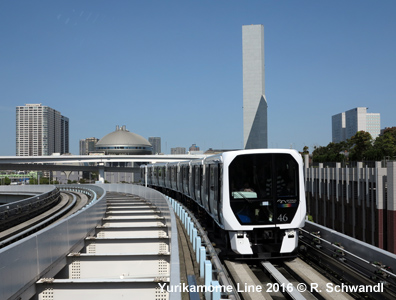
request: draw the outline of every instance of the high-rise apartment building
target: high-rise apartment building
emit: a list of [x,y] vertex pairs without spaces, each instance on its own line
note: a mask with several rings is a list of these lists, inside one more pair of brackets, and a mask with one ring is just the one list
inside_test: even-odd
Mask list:
[[95,150],[95,146],[96,144],[99,140],[100,139],[93,137],[89,138],[80,140],[79,147],[79,154],[82,155],[89,155],[89,153],[97,151]]
[[24,106],[16,106],[16,156],[40,156],[51,155],[54,153],[61,153],[59,154],[69,153],[69,119],[61,115],[61,113],[47,106],[44,106],[40,104],[27,104]]
[[65,117],[66,116],[61,116],[61,153],[69,153],[69,118]]
[[370,133],[373,139],[377,138],[380,134],[380,113],[367,113],[367,107],[358,107],[342,113],[337,114],[332,116],[332,142],[337,143],[349,139],[353,136],[359,131],[364,131]]
[[268,148],[267,118],[267,102],[265,96],[265,83],[264,60],[264,29],[263,25],[246,25],[242,27],[242,41],[243,63],[243,120],[244,142],[244,149]]
[[148,140],[151,144],[153,147],[153,154],[157,154],[161,153],[161,138],[159,137],[149,137]]

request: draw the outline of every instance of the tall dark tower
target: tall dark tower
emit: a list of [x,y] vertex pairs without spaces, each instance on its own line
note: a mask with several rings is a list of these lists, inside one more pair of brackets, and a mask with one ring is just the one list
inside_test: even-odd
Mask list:
[[264,29],[263,25],[246,25],[242,27],[243,77],[243,114],[244,136],[244,148],[247,149],[268,148],[267,118],[267,102],[265,96],[265,83],[264,60]]

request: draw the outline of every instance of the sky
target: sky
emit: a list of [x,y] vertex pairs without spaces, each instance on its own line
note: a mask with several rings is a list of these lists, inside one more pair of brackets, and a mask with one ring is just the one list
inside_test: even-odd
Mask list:
[[15,131],[16,107],[30,103],[40,103],[58,111],[70,119],[70,153],[79,154],[79,140],[91,137],[101,138],[116,129],[116,125],[125,125],[128,130],[144,137],[159,136],[162,140],[162,151],[168,155],[173,147],[189,147],[194,143],[204,151],[209,148],[220,149],[243,149],[242,70],[242,25],[263,24],[265,45],[265,94],[268,104],[268,148],[293,148],[300,151],[307,145],[312,152],[315,146],[326,146],[331,140],[331,116],[356,107],[368,107],[368,113],[381,113],[381,128],[396,126],[396,1],[338,0],[327,1],[289,0],[193,0],[171,1],[161,0],[29,1],[0,0],[0,156],[15,155]]

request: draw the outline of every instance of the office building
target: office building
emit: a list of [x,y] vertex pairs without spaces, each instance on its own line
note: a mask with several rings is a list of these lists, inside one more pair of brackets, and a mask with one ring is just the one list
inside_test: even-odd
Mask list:
[[54,153],[61,153],[59,154],[69,153],[69,119],[61,115],[61,113],[47,106],[43,106],[42,104],[27,104],[24,106],[16,106],[16,156],[42,156],[51,155]]
[[178,147],[174,148],[171,148],[171,154],[175,155],[182,154],[186,154],[186,148],[182,147]]
[[242,41],[243,63],[243,120],[244,142],[244,149],[268,148],[267,118],[267,102],[265,96],[265,83],[264,60],[264,29],[263,25],[248,25],[242,27]]
[[90,138],[80,140],[79,147],[79,154],[82,155],[88,155],[93,152],[95,152],[95,144],[100,140],[94,137],[92,137]]
[[332,116],[332,142],[334,143],[338,143],[346,140],[346,131],[345,116],[345,112]]
[[380,135],[380,113],[367,113],[368,108],[364,107],[358,107],[342,113],[332,116],[332,142],[337,143],[349,139],[353,136],[359,131],[364,131],[370,133],[370,134],[374,140]]
[[153,147],[153,154],[160,154],[161,152],[161,138],[159,137],[149,137],[148,141],[150,142]]

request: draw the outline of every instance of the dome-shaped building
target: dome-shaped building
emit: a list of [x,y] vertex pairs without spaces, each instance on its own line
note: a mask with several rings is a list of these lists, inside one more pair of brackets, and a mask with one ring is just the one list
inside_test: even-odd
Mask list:
[[121,127],[116,126],[116,131],[110,133],[106,135],[96,143],[95,147],[96,151],[103,152],[107,155],[145,155],[152,154],[153,148],[152,146],[146,139],[139,135],[131,132],[127,130],[125,125]]

